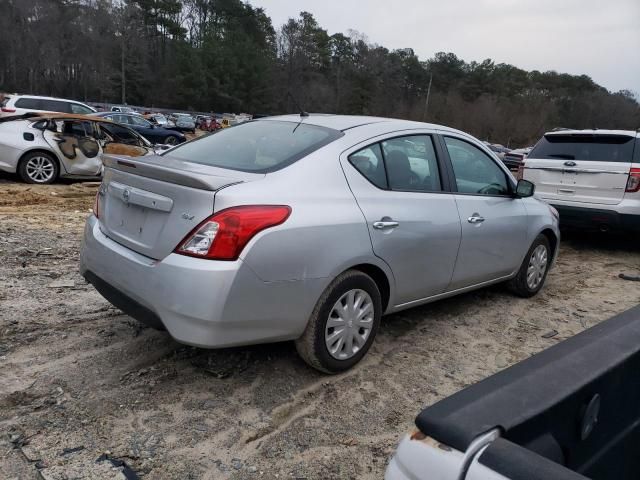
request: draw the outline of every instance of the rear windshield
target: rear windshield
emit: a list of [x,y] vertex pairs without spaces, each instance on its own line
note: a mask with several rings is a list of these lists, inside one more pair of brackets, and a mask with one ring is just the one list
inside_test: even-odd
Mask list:
[[536,145],[528,157],[534,159],[571,160],[617,162],[631,162],[634,145],[634,138],[622,135],[545,135]]
[[200,138],[170,150],[167,154],[171,156],[185,161],[246,172],[267,173],[282,169],[343,135],[340,131],[308,124],[283,121],[253,121],[240,124]]

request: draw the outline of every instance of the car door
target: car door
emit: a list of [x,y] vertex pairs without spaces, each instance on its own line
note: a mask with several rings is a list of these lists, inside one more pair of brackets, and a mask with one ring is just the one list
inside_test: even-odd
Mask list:
[[513,197],[514,181],[504,168],[480,146],[467,138],[455,135],[444,135],[441,140],[449,158],[450,175],[454,179],[455,199],[461,220],[462,238],[453,276],[449,290],[453,290],[493,280],[510,275],[518,268],[529,246],[525,244],[527,229],[527,214],[522,200]]
[[536,184],[536,195],[548,201],[561,200],[584,203],[595,203],[607,205],[616,205],[623,199],[628,175],[631,167],[635,136],[618,134],[572,133],[550,133],[542,137],[525,162],[524,177]]
[[348,183],[367,222],[374,253],[388,264],[393,272],[396,288],[396,306],[412,302],[441,293],[446,289],[451,279],[460,241],[460,220],[453,195],[447,190],[448,180],[444,177],[433,136],[426,133],[422,134],[387,136],[347,151],[342,158],[343,167]]
[[58,119],[50,122],[49,127],[43,133],[46,141],[56,153],[61,162],[64,169],[68,174],[92,176],[99,174],[102,166],[101,157],[102,149],[100,144],[97,140],[97,134],[94,123],[90,121]]

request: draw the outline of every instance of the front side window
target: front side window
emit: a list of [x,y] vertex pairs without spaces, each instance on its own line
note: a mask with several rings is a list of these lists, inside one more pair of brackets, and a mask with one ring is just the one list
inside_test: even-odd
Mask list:
[[529,158],[558,160],[559,161],[575,160],[613,162],[631,162],[634,146],[634,137],[622,135],[602,135],[580,134],[569,135],[555,134],[550,134],[543,137],[536,145],[529,155]]
[[149,128],[151,127],[151,125],[148,121],[143,118],[136,116],[131,116],[130,119],[134,125],[142,127]]
[[258,173],[266,173],[276,171],[289,165],[342,136],[342,132],[332,129],[298,122],[280,121],[252,121],[235,126],[211,135],[204,136],[170,150],[166,154],[185,161],[227,169]]
[[70,104],[71,108],[71,112],[75,114],[90,114],[95,113],[90,109],[84,106],[79,104],[72,103]]
[[368,180],[376,186],[383,189],[388,188],[385,170],[381,150],[379,144],[375,144],[351,154],[348,158],[350,163]]
[[510,191],[506,173],[483,151],[467,142],[453,137],[444,137],[453,168],[458,192],[461,193],[481,195],[509,195]]
[[437,159],[431,136],[425,135],[416,135],[391,139],[381,142],[386,167],[389,186],[390,190],[409,191],[441,191],[441,185]]

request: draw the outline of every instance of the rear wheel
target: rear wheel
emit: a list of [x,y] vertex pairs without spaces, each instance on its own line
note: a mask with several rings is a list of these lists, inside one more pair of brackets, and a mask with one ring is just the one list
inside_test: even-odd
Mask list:
[[39,184],[48,184],[52,183],[57,179],[59,172],[59,168],[56,160],[50,154],[43,152],[32,152],[25,155],[21,161],[18,168],[18,172],[20,176],[26,183]]
[[516,276],[508,284],[511,291],[517,295],[525,298],[532,297],[540,291],[545,282],[552,255],[549,242],[545,235],[539,234],[531,246]]
[[368,275],[356,270],[349,270],[336,278],[327,288],[318,301],[302,336],[295,342],[298,353],[310,366],[327,373],[336,373],[347,370],[360,361],[369,349],[376,335],[382,313],[381,295],[376,284]]

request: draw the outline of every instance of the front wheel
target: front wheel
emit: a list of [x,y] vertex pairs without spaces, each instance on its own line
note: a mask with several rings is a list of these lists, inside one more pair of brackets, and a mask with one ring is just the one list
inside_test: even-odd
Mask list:
[[298,353],[310,366],[327,373],[337,373],[349,369],[362,359],[370,347],[377,332],[382,314],[381,294],[376,284],[368,275],[356,270],[349,270],[338,276],[325,290],[316,305],[303,334],[295,343]]
[[510,281],[508,285],[511,291],[517,295],[524,298],[528,298],[533,296],[539,292],[543,286],[547,275],[552,255],[549,242],[545,235],[540,234],[535,240],[528,251],[522,264],[516,276]]

